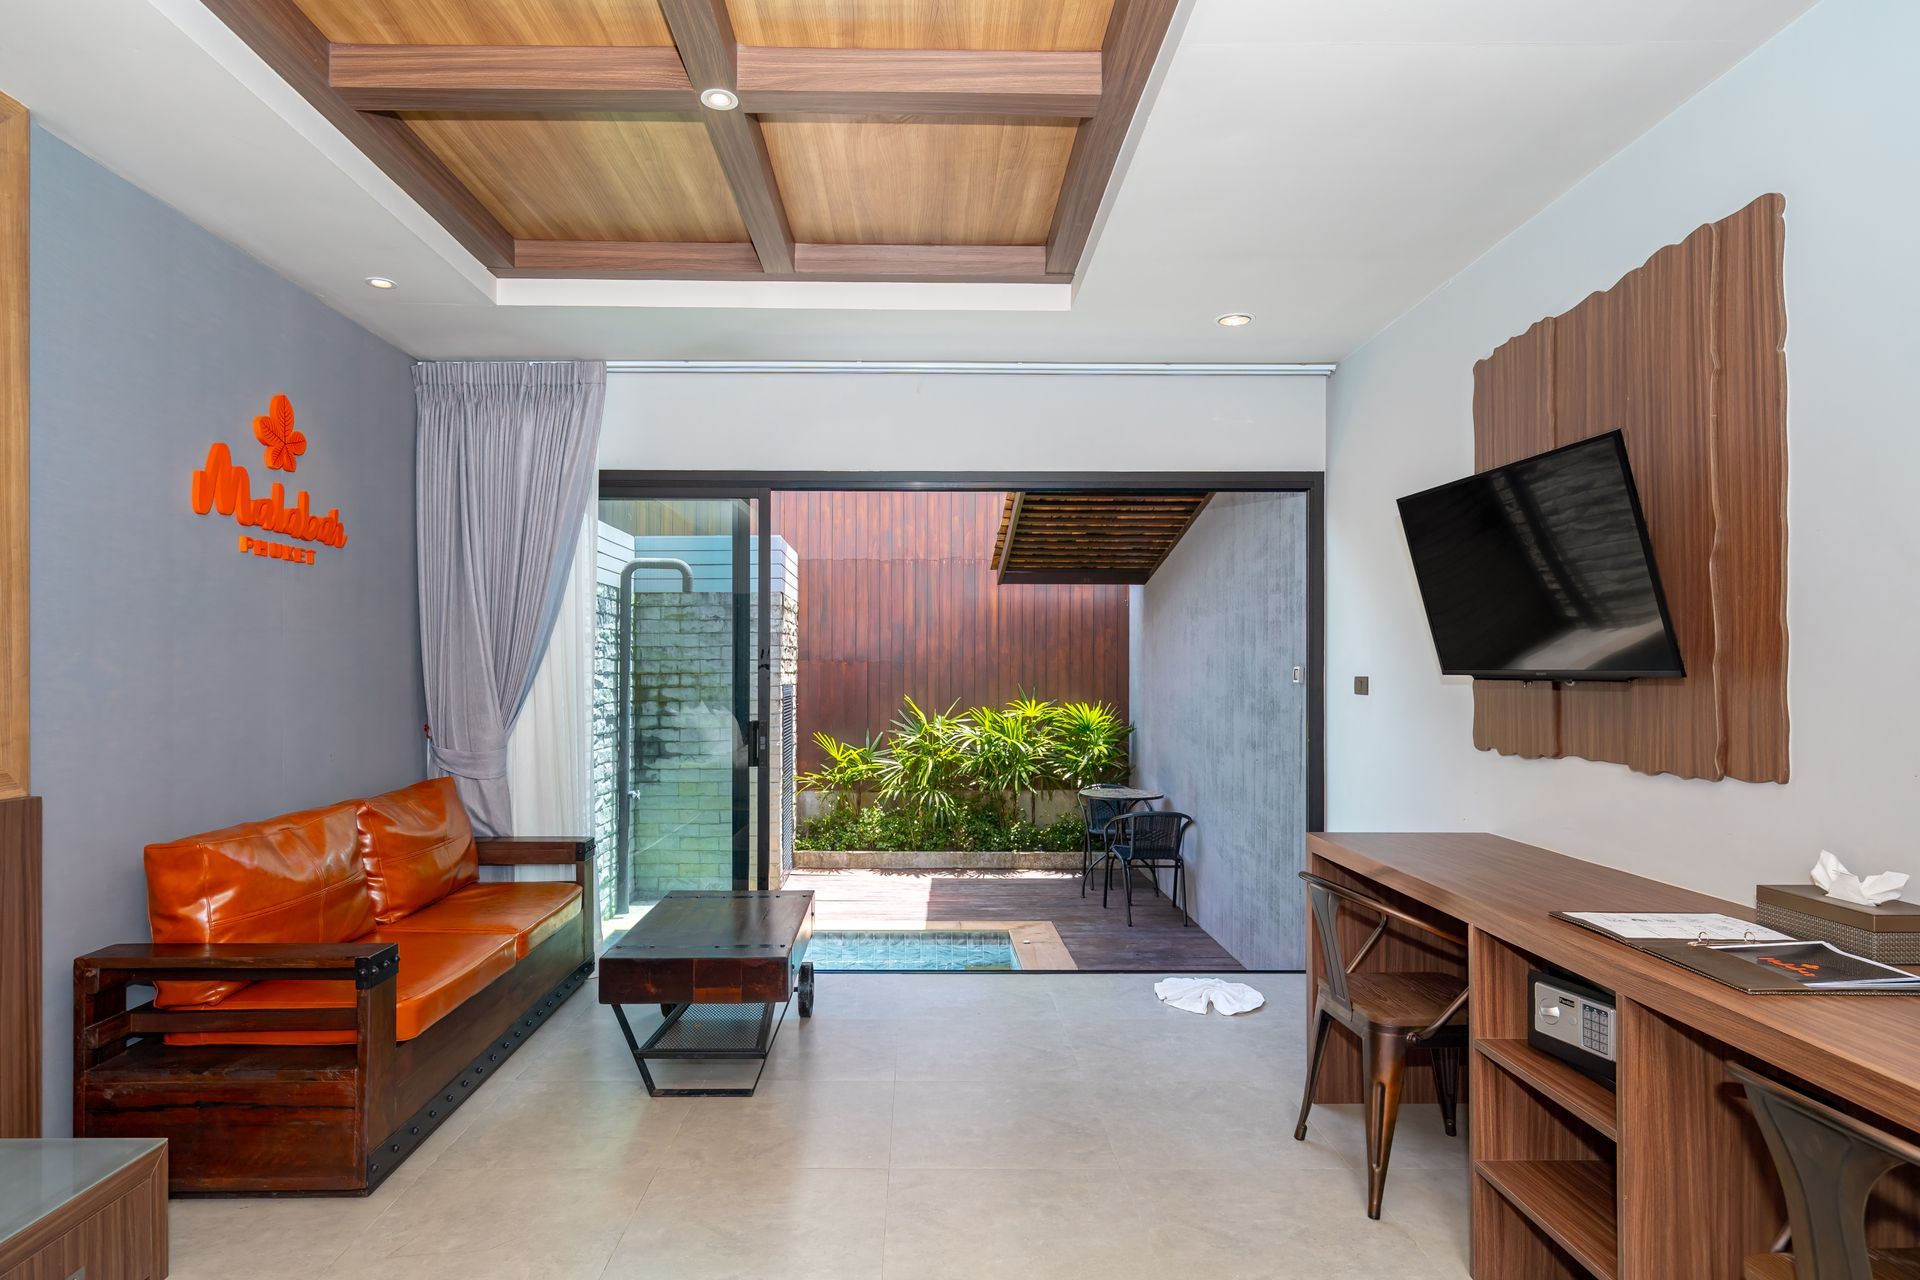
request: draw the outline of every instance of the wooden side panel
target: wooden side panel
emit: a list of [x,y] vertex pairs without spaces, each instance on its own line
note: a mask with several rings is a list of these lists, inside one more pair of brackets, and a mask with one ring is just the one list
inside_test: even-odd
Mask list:
[[1037,50],[1099,50],[1115,0],[940,0],[806,0],[729,0],[734,26],[741,44],[817,48],[827,47]]
[[1577,686],[1561,689],[1562,751],[1567,755],[1626,764],[1640,772],[1719,778],[1720,725],[1714,685],[1715,635],[1710,563],[1715,538],[1712,443],[1713,228],[1704,226],[1680,244],[1665,248],[1608,292],[1592,295],[1558,321],[1555,394],[1557,443],[1564,444],[1622,429],[1687,675],[1681,680],[1640,680],[1624,686]]
[[29,788],[29,529],[28,525],[29,189],[29,119],[24,107],[0,94],[0,799],[25,795]]
[[[1475,745],[1509,754],[1579,757],[1625,764],[1639,772],[1783,782],[1787,779],[1786,472],[1782,197],[1771,196],[1664,249],[1612,287],[1504,345],[1475,369],[1476,464],[1480,468],[1616,430],[1623,432],[1687,675],[1682,679],[1546,687],[1484,682],[1476,690]],[[1548,440],[1532,427],[1543,386],[1551,425]]]
[[1788,743],[1786,579],[1787,563],[1786,314],[1783,287],[1784,197],[1769,194],[1716,226],[1716,288],[1720,319],[1716,329],[1713,460],[1717,525],[1713,557],[1713,601],[1717,624],[1716,674],[1726,776],[1752,781],[1787,782],[1789,775]]
[[798,767],[818,768],[821,756],[811,737],[817,731],[854,742],[887,729],[909,695],[931,714],[953,703],[997,705],[1023,690],[1054,699],[1104,701],[1128,715],[1128,606],[1125,586],[998,586],[990,563],[1003,493],[784,492],[773,495],[773,532],[792,544],[799,557]]
[[[1554,448],[1554,320],[1540,321],[1474,367],[1475,471],[1483,471]],[[1474,738],[1476,748],[1532,758],[1560,755],[1559,704],[1552,684],[1505,681],[1474,682]]]
[[0,800],[0,1139],[40,1136],[42,1011],[41,926],[41,801],[37,796]]

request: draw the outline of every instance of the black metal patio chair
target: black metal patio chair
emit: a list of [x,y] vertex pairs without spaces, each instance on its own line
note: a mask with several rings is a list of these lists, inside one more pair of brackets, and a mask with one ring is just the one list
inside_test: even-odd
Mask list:
[[1139,811],[1121,814],[1109,820],[1102,831],[1108,847],[1100,861],[1106,868],[1102,899],[1103,908],[1107,906],[1113,871],[1117,865],[1122,871],[1128,927],[1132,927],[1132,900],[1133,872],[1136,867],[1147,869],[1152,880],[1155,894],[1159,895],[1158,871],[1170,868],[1174,873],[1170,904],[1181,912],[1183,927],[1191,923],[1185,907],[1183,843],[1195,820],[1184,813],[1169,811]]
[[[1104,799],[1082,795],[1080,799],[1083,822],[1083,855],[1081,875],[1081,897],[1086,896],[1093,868],[1105,857],[1107,849],[1106,826],[1114,818],[1131,811],[1144,802],[1132,799]],[[1096,858],[1096,846],[1100,854]]]

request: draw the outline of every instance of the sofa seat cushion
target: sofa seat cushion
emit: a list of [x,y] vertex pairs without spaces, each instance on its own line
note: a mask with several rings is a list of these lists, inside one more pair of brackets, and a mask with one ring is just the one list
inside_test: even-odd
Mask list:
[[514,939],[516,958],[524,958],[536,947],[580,915],[584,893],[578,884],[565,882],[490,882],[468,885],[431,906],[408,916],[383,930],[398,937],[412,931],[435,933],[475,933],[506,936]]
[[[151,934],[155,943],[195,945],[262,942],[329,943],[352,941],[374,928],[374,904],[357,849],[356,802],[350,801],[145,847]],[[168,981],[157,984],[155,1005],[165,1008],[203,1005],[240,991],[246,983]]]
[[453,892],[478,880],[478,853],[467,814],[451,777],[430,780],[358,802],[359,852],[364,863],[377,922],[384,927],[432,905]]
[[[511,969],[516,958],[512,937],[479,933],[390,933],[381,929],[357,941],[395,943],[400,947],[396,999],[396,1040],[412,1040]],[[270,980],[252,983],[213,1005],[224,1011],[306,1009],[353,1007],[357,996],[352,981]],[[351,1030],[177,1033],[166,1036],[167,1043],[183,1045],[286,1044],[303,1045],[353,1043],[357,1034]]]

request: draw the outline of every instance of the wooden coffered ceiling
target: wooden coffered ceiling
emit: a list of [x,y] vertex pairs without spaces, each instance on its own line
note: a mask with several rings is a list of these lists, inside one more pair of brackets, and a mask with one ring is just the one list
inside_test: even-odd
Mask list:
[[[497,275],[558,278],[787,279],[1061,282],[1072,279],[1178,0],[207,0],[203,2]],[[737,94],[737,110],[712,110],[698,95],[713,88]]]
[[992,563],[1000,584],[1145,584],[1210,501],[1211,493],[1075,493],[1015,492],[1006,495]]

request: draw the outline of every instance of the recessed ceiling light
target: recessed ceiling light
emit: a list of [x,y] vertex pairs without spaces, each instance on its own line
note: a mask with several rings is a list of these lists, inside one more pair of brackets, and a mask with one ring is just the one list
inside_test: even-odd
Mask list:
[[1230,313],[1216,317],[1216,324],[1225,327],[1240,327],[1252,323],[1253,316],[1246,313]]
[[735,109],[740,102],[735,92],[722,88],[711,88],[701,93],[700,99],[704,105],[716,110],[726,111]]
[[366,284],[376,289],[389,290],[396,288],[395,280],[381,276],[370,276],[365,279]]

